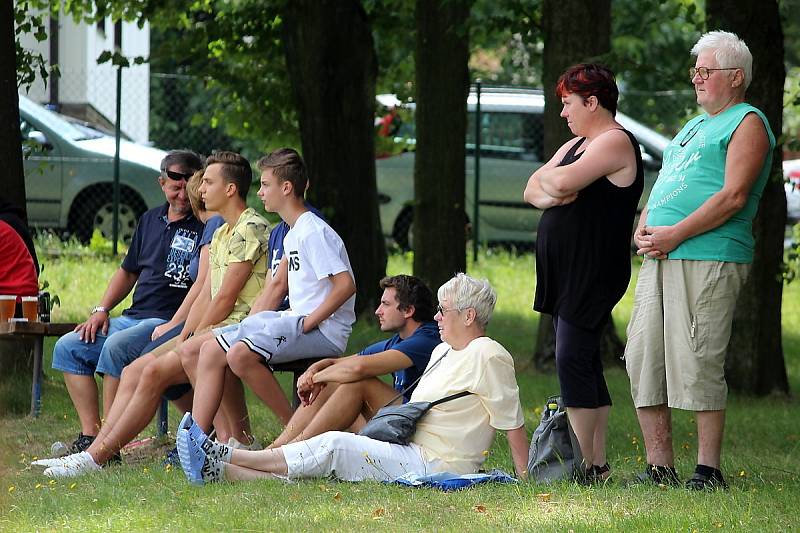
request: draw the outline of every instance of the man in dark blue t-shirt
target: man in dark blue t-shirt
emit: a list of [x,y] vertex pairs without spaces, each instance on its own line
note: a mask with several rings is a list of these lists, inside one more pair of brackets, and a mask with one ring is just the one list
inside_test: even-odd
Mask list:
[[[432,291],[419,279],[405,274],[383,278],[380,283],[383,293],[380,304],[375,312],[382,331],[396,332],[390,339],[370,345],[359,353],[348,357],[324,359],[312,365],[298,380],[297,389],[302,402],[282,433],[269,447],[275,447],[295,441],[304,440],[331,430],[356,430],[379,409],[390,402],[398,403],[407,401],[410,397],[416,380],[427,367],[432,351],[441,342],[437,324],[433,322],[434,308]],[[394,381],[393,386],[386,383],[377,376],[393,373]]]
[[[203,223],[193,216],[185,190],[186,182],[193,173],[202,168],[202,161],[196,153],[182,150],[169,152],[162,161],[159,183],[168,202],[144,213],[139,221],[127,254],[120,267],[112,277],[99,304],[93,309],[89,318],[72,332],[60,338],[55,345],[52,367],[64,373],[64,380],[81,422],[81,432],[70,450],[75,453],[85,450],[97,434],[100,426],[98,391],[94,376],[95,372],[103,375],[103,405],[105,416],[111,407],[123,367],[140,355],[143,347],[149,342],[154,328],[170,319],[182,302],[191,284],[188,268],[203,231]],[[124,300],[133,289],[133,304],[118,317],[109,320],[110,310]]]

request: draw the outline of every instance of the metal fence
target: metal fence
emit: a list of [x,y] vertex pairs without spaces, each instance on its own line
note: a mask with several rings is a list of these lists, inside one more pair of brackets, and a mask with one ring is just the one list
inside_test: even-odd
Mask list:
[[[64,122],[35,104],[21,105],[23,138],[28,139],[26,166],[30,216],[33,226],[58,228],[85,241],[97,236],[112,238],[114,208],[113,185],[113,165],[117,94],[116,69],[109,65],[91,72],[65,71],[58,81],[57,98],[45,91],[31,95],[41,101],[54,101],[46,107],[63,115]],[[475,243],[509,242],[523,245],[534,241],[539,212],[520,200],[528,176],[543,162],[543,97],[540,91],[523,87],[483,87],[480,102],[474,89],[469,96],[469,124],[465,141],[467,150],[467,206],[465,214]],[[151,72],[135,67],[122,70],[120,131],[122,136],[119,176],[119,236],[123,242],[130,239],[137,220],[143,211],[165,201],[156,179],[163,149],[187,147],[205,154],[219,148],[230,148],[243,144],[210,123],[214,98],[203,78]],[[377,172],[382,227],[389,246],[404,248],[412,247],[414,141],[413,106],[398,106],[395,124],[384,128],[381,119],[392,110],[376,103]],[[647,128],[670,137],[695,108],[692,91],[647,93],[628,91],[621,94],[620,109]],[[656,164],[661,154],[652,147],[644,147]],[[78,142],[62,142],[64,136]]]

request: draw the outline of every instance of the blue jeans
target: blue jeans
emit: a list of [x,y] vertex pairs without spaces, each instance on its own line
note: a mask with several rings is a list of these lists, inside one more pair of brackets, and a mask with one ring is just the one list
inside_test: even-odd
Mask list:
[[122,369],[140,356],[144,347],[149,343],[153,331],[157,326],[167,321],[160,318],[137,319],[125,316],[110,319],[108,334],[104,335],[98,331],[95,342],[90,344],[81,340],[76,332],[67,333],[58,340],[54,348],[52,368],[64,372],[78,375],[107,374],[118,379],[121,375]]
[[[148,343],[142,350],[142,355],[151,352],[168,341],[178,336],[182,330],[185,322],[181,323],[165,333],[157,339]],[[180,398],[193,389],[189,383],[187,383],[169,386],[164,392],[163,397],[168,400],[174,401]]]

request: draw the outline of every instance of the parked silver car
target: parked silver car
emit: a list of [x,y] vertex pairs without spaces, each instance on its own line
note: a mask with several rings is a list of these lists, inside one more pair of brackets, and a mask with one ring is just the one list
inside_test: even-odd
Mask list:
[[[111,237],[113,226],[113,162],[115,150],[115,138],[98,131],[72,124],[59,115],[19,95],[20,127],[23,143],[28,218],[31,226],[67,231],[85,241],[90,238],[94,229],[98,229],[107,237]],[[164,203],[164,196],[157,182],[160,162],[165,155],[164,151],[123,140],[120,146],[120,196],[119,227],[122,240],[129,240],[139,217],[145,210]]]
[[[543,163],[543,121],[544,95],[540,90],[498,89],[484,89],[481,94],[481,153],[479,213],[479,242],[504,242],[527,243],[534,242],[541,211],[522,201],[522,193],[529,176]],[[414,151],[407,151],[396,156],[381,158],[376,161],[381,221],[384,233],[403,248],[410,248],[414,190],[413,179]],[[644,206],[661,165],[663,151],[669,143],[668,139],[618,111],[617,120],[636,136],[640,144],[645,167],[645,189],[639,208]],[[466,219],[471,219],[473,214],[475,127],[476,94],[472,91],[468,98],[468,114],[466,174]],[[397,142],[414,143],[413,121],[405,120],[396,135]],[[377,101],[386,107],[401,106],[414,110],[414,104],[403,104],[393,95],[378,95]]]

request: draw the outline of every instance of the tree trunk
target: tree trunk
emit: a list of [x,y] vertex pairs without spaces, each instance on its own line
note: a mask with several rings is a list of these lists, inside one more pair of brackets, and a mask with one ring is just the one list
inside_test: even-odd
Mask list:
[[415,203],[413,227],[414,241],[414,273],[427,282],[434,291],[455,273],[466,269],[465,201],[465,140],[467,119],[466,100],[469,86],[467,26],[470,2],[463,0],[416,0],[416,24],[417,30],[415,55],[416,75],[416,152],[414,173]]
[[[594,2],[543,0],[542,25],[544,41],[543,60],[543,86],[545,97],[544,122],[544,141],[545,161],[549,159],[572,135],[560,114],[561,102],[555,91],[557,80],[566,68],[574,64],[594,61],[610,51],[611,11],[610,0],[599,0]],[[555,346],[552,316],[540,314],[536,346],[534,353],[534,363],[537,369],[550,369],[554,366]],[[619,364],[620,349],[623,345],[614,328],[613,319],[609,319],[601,345],[601,350],[604,361]]]
[[283,25],[286,60],[297,107],[303,153],[309,172],[311,187],[309,192],[311,200],[320,208],[346,244],[355,275],[357,288],[356,312],[377,307],[379,295],[378,281],[385,275],[386,253],[378,213],[373,122],[377,63],[370,26],[360,2],[353,0],[294,0],[287,3]]
[[[754,224],[755,256],[750,277],[739,297],[726,362],[726,378],[732,390],[761,395],[775,391],[788,392],[788,383],[783,353],[781,323],[783,238],[786,221],[786,200],[782,181],[781,160],[781,145],[774,148],[772,174],[765,188]],[[773,0],[740,0],[734,3],[718,0],[709,0],[706,5],[706,21],[708,29],[719,29],[734,32],[746,42],[753,56],[753,81],[747,93],[747,101],[764,112],[776,137],[782,134],[782,102],[785,77],[783,36],[777,3]]]
[[16,51],[14,21],[14,8],[12,2],[0,2],[0,160],[0,166],[3,170],[3,191],[0,195],[7,201],[19,206],[26,212],[26,201],[25,182],[22,159],[22,152],[19,122],[18,91],[16,79]]

